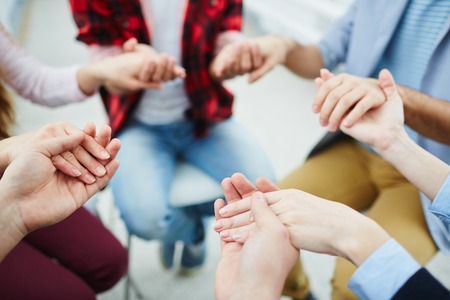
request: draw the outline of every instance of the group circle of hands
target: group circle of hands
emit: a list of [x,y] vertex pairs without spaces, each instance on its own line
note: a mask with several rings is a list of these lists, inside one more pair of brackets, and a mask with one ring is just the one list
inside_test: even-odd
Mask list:
[[[345,241],[351,231],[359,231],[350,223],[342,222],[347,214],[349,219],[362,218],[357,212],[341,204],[322,199],[298,190],[280,190],[267,179],[261,178],[254,185],[241,174],[236,174],[222,181],[226,202],[220,198],[215,204],[215,230],[220,233],[222,248],[222,257],[215,280],[222,283],[218,286],[218,293],[223,295],[238,290],[240,286],[251,286],[252,277],[244,274],[258,272],[264,275],[269,287],[277,281],[282,286],[284,279],[298,258],[300,249],[335,255],[345,256],[332,241]],[[111,137],[111,127],[105,126],[97,130],[94,124],[90,123],[82,130],[66,122],[59,122],[44,127],[38,130],[4,140],[2,145],[8,161],[0,185],[4,192],[4,207],[15,216],[12,221],[19,235],[24,236],[31,231],[57,222],[68,216],[108,183],[120,165],[116,157],[120,147],[120,141]],[[378,80],[358,77],[346,74],[335,75],[323,68],[315,82],[318,90],[311,109],[319,115],[320,124],[331,131],[340,130],[375,149],[382,148],[391,130],[403,130],[403,106],[392,75],[386,70],[381,71]],[[106,84],[107,88],[118,93],[123,93],[146,88],[161,89],[163,82],[185,77],[186,73],[173,57],[158,53],[151,47],[132,39],[123,44],[124,55],[139,55],[134,64],[123,63],[124,71],[130,80],[113,80]],[[271,47],[253,40],[230,44],[222,48],[211,64],[210,71],[213,77],[222,80],[249,73],[249,82],[256,81],[278,64],[286,60],[287,50],[282,47]],[[265,259],[283,256],[281,260]],[[338,211],[339,219],[335,217]]]

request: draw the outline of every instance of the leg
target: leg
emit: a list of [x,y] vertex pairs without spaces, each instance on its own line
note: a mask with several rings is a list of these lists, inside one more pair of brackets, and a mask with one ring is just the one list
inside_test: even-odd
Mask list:
[[33,232],[25,238],[26,242],[50,258],[56,259],[61,266],[73,273],[73,276],[78,276],[92,288],[97,293],[105,291],[115,285],[123,276],[127,272],[128,259],[126,250],[101,222],[84,208],[80,208],[70,216],[64,220],[54,225]]
[[171,207],[169,203],[169,192],[175,165],[175,151],[165,126],[148,126],[134,121],[119,136],[122,142],[122,149],[117,156],[121,162],[121,166],[111,181],[111,185],[115,200],[129,232],[145,239],[159,239],[168,242],[174,242],[178,240],[191,240],[195,227],[195,222],[180,209]]
[[0,299],[14,299],[21,300],[34,299],[39,300],[58,299],[78,300],[76,299],[96,300],[95,291],[80,277],[52,260],[52,259],[33,247],[25,241],[21,241],[5,258],[0,265]]
[[232,119],[218,123],[211,127],[209,136],[203,139],[197,140],[184,151],[184,156],[186,160],[204,171],[219,182],[221,182],[223,178],[228,177],[237,172],[241,172],[254,182],[258,177],[263,176],[274,181],[274,173],[269,159],[258,142],[248,130]]
[[[374,164],[374,175],[380,190],[379,196],[371,207],[367,212],[367,216],[373,219],[378,223],[410,253],[422,265],[429,261],[436,252],[437,248],[432,239],[428,230],[423,211],[418,190],[390,165],[379,158]],[[332,299],[358,299],[347,287],[348,282],[355,269],[353,265],[343,259],[338,259],[336,265],[335,274],[333,282],[333,288]]]
[[[377,193],[375,188],[375,184],[369,180],[368,171],[368,161],[363,151],[354,141],[349,139],[340,141],[325,150],[306,160],[305,163],[295,170],[279,183],[278,186],[283,189],[290,188],[296,188],[327,199],[340,202],[359,210],[368,207],[375,198]],[[299,261],[287,278],[283,294],[298,299],[304,299],[309,292],[309,283]]]

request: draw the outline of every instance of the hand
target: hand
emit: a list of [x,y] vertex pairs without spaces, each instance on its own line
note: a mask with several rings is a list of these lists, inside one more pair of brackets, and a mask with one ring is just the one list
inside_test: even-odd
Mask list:
[[[265,194],[271,209],[289,231],[291,243],[295,248],[343,257],[358,265],[385,242],[389,239],[389,235],[375,222],[343,204],[326,200],[298,190],[291,189],[271,192]],[[229,204],[218,211],[222,218],[215,222],[220,222],[220,229],[216,229],[220,234],[221,238],[226,241],[235,241],[244,243],[253,229],[251,225],[254,221],[250,211],[251,205],[250,198],[246,198]],[[234,186],[240,186],[239,182]]]
[[[66,152],[72,151],[82,143],[86,136],[83,132],[75,132],[32,142],[9,164],[0,181],[0,189],[2,196],[0,200],[0,223],[2,239],[5,243],[0,248],[0,260],[7,252],[8,245],[11,249],[23,236],[36,229],[56,223],[68,216],[86,202],[90,197],[103,188],[115,173],[119,164],[115,157],[120,148],[120,142],[116,139],[108,143],[106,149],[111,155],[109,161],[102,161],[107,173],[101,177],[97,177],[94,184],[86,184],[75,178],[58,171],[53,164],[52,157],[59,155]],[[102,139],[101,143],[107,141]]]
[[123,46],[124,52],[129,53],[137,52],[147,57],[148,61],[145,67],[141,71],[138,78],[142,81],[157,82],[165,82],[173,80],[179,77],[183,79],[186,75],[185,69],[178,65],[175,58],[164,53],[159,53],[151,46],[144,44],[139,44],[136,39],[132,38],[125,42]]
[[[67,175],[76,177],[88,184],[94,183],[96,176],[99,177],[106,175],[106,170],[101,161],[109,159],[111,156],[106,149],[95,140],[93,136],[88,135],[68,122],[58,122],[45,126],[40,129],[24,134],[12,137],[1,141],[2,157],[2,168],[3,170],[21,153],[34,145],[35,142],[74,134],[82,134],[84,137],[83,141],[73,149],[58,154],[52,157],[52,161],[56,168]],[[108,125],[100,130],[99,135],[111,137],[111,130]],[[86,126],[87,130],[95,135],[95,125],[91,123]]]
[[[268,207],[264,195],[258,192],[253,194],[251,198],[251,209],[256,225],[243,244],[232,241],[228,242],[221,241],[222,256],[216,270],[215,285],[216,299],[279,299],[285,279],[297,260],[300,253],[290,244],[287,230]],[[226,203],[220,199],[215,202],[215,210],[216,220],[220,220],[221,216],[218,212]]]
[[247,41],[230,43],[223,47],[214,59],[210,67],[210,72],[213,77],[219,80],[224,80],[233,78],[238,75],[243,75],[251,72],[261,67],[263,63],[263,57],[259,45],[248,40]]
[[396,87],[394,79],[388,70],[385,69],[380,72],[378,82],[387,100],[383,105],[375,109],[370,110],[359,118],[352,126],[346,126],[343,124],[339,127],[343,132],[368,145],[374,149],[379,153],[388,148],[401,136],[407,136],[404,127],[404,123],[403,104]]
[[248,82],[251,83],[255,82],[275,67],[277,64],[284,63],[291,46],[287,39],[277,36],[270,35],[246,40],[245,42],[240,42],[232,43],[224,47],[218,54],[210,66],[210,72],[212,76],[220,80],[232,78],[238,75],[249,73]]
[[378,80],[370,78],[363,78],[347,74],[340,74],[335,76],[325,69],[321,69],[321,78],[316,79],[316,83],[318,87],[318,91],[313,104],[313,111],[320,114],[320,124],[327,127],[329,131],[336,131],[342,122],[343,126],[350,127],[362,117],[367,112],[382,105],[386,101],[386,97],[381,89]]

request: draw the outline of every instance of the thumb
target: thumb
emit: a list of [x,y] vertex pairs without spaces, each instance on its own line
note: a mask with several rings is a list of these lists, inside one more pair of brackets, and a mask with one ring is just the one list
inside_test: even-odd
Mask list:
[[270,231],[274,229],[278,226],[283,226],[281,222],[274,213],[269,207],[266,198],[264,194],[260,192],[255,192],[251,198],[251,211],[258,229],[264,231]]
[[131,52],[135,51],[138,43],[136,38],[129,38],[123,45],[123,51],[126,52]]
[[67,151],[71,151],[83,142],[85,135],[82,131],[75,133],[63,136],[58,136],[43,140],[37,143],[37,147],[35,149],[45,155],[51,157],[62,153]]
[[379,82],[380,86],[388,99],[389,99],[397,95],[397,89],[395,81],[391,73],[386,69],[384,69],[380,71],[379,76]]

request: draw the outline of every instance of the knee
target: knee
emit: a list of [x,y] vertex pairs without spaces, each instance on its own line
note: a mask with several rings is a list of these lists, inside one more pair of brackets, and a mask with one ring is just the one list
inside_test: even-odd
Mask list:
[[158,240],[163,239],[167,233],[167,227],[164,221],[164,217],[156,217],[152,216],[147,218],[135,218],[130,222],[125,222],[127,229],[129,233],[138,237],[145,240],[154,240],[154,239]]
[[128,251],[119,243],[115,246],[108,247],[108,250],[103,252],[101,256],[97,262],[96,270],[92,272],[93,276],[90,281],[90,285],[94,290],[97,293],[103,292],[111,288],[127,273],[128,267]]

